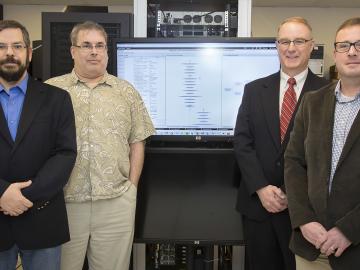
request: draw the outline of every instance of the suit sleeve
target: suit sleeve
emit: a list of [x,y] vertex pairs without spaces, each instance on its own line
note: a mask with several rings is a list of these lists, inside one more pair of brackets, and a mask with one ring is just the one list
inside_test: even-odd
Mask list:
[[352,243],[352,244],[357,245],[360,243],[360,204],[350,211],[343,217],[336,222],[335,225]]
[[3,179],[0,178],[0,198],[6,190],[10,185],[11,183],[8,182]]
[[252,92],[250,88],[246,84],[244,91],[242,102],[238,112],[236,124],[234,134],[234,148],[237,161],[239,167],[241,171],[242,179],[245,183],[248,191],[251,196],[259,189],[268,185],[269,184],[265,177],[262,167],[257,157],[255,146],[254,129],[252,124],[251,105],[251,98]]
[[45,163],[33,180],[33,184],[27,188],[22,190],[24,196],[32,201],[43,200],[47,200],[51,198],[63,189],[69,178],[72,170],[75,163],[77,151],[76,146],[76,140],[75,121],[73,108],[70,96],[67,92],[65,94],[62,101],[60,112],[58,115],[59,119],[57,127],[54,148],[52,152],[53,153]]
[[306,139],[306,102],[306,94],[301,102],[299,109],[295,117],[294,126],[285,154],[285,163],[284,178],[288,201],[288,206],[293,229],[297,228],[301,225],[318,220],[311,206],[308,195],[308,189],[307,168],[306,163],[304,143]]

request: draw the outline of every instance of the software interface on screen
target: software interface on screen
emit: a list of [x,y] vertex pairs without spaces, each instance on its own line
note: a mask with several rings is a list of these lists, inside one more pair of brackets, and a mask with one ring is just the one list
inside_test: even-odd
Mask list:
[[184,135],[207,136],[233,136],[237,113],[241,102],[245,84],[255,79],[269,75],[279,70],[279,62],[275,44],[271,43],[122,43],[118,42],[117,47],[117,76],[131,82],[142,96],[157,131],[157,135]]

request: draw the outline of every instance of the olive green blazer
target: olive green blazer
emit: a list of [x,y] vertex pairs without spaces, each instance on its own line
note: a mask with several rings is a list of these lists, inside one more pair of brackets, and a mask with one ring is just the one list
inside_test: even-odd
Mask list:
[[335,172],[330,195],[328,187],[331,166],[332,146],[332,137],[334,120],[335,100],[335,91],[336,83],[332,83],[314,92],[307,93],[304,97],[295,118],[294,126],[285,155],[285,183],[288,199],[290,216],[293,229],[290,246],[294,253],[310,260],[315,260],[320,252],[302,236],[299,226],[314,221],[319,222],[328,230],[336,225],[353,244],[338,258],[329,256],[330,263],[334,270],[345,270],[360,269],[360,136],[360,118],[359,113],[356,117],[349,133]]

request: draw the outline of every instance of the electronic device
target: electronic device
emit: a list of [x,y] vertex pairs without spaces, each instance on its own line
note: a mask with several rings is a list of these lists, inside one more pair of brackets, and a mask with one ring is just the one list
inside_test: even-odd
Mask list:
[[156,22],[156,37],[209,37],[213,36],[222,37],[231,35],[236,36],[236,27],[230,32],[230,20],[237,22],[237,16],[230,16],[228,11],[219,12],[201,11],[164,11],[158,10]]
[[228,141],[233,136],[237,113],[241,102],[245,84],[251,81],[271,74],[279,70],[279,61],[274,39],[266,38],[259,38],[177,39],[154,39],[135,38],[131,39],[119,39],[115,41],[116,57],[116,75],[132,83],[142,96],[157,131],[157,135],[153,136],[152,140],[193,141]]
[[230,3],[218,3],[216,6],[209,3],[204,3],[196,7],[191,8],[186,5],[172,5],[164,3],[148,4],[148,18],[147,22],[148,30],[148,37],[170,37],[174,38],[183,37],[236,37],[238,24],[237,5],[238,4]]
[[317,76],[324,77],[324,45],[322,44],[315,44],[314,48],[310,56],[309,63],[309,67],[313,73],[317,75]]
[[204,24],[209,25],[207,24],[225,25],[225,12],[213,12],[205,11],[207,12],[183,11],[159,11],[160,22],[164,24],[181,24],[185,25],[194,24]]

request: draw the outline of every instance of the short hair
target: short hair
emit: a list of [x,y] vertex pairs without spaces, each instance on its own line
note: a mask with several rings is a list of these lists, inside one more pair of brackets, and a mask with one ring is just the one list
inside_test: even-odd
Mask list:
[[280,23],[278,27],[278,31],[276,32],[279,32],[281,27],[285,24],[290,22],[299,23],[305,25],[309,30],[311,34],[312,32],[312,28],[308,21],[305,18],[298,16],[294,17],[291,17],[287,18]]
[[106,43],[108,38],[107,34],[104,28],[99,24],[95,22],[91,21],[86,21],[82,23],[80,23],[75,25],[72,30],[70,36],[71,44],[73,45],[77,45],[77,40],[79,32],[85,30],[95,30],[101,32],[101,33],[105,39]]
[[0,32],[6,29],[20,29],[22,33],[24,42],[26,47],[30,48],[31,47],[29,34],[26,28],[20,23],[14,20],[1,20],[0,23]]
[[360,26],[360,17],[353,17],[355,18],[351,18],[342,23],[338,29],[337,28],[336,35],[337,35],[339,31],[340,31],[345,28],[347,28],[353,26]]

